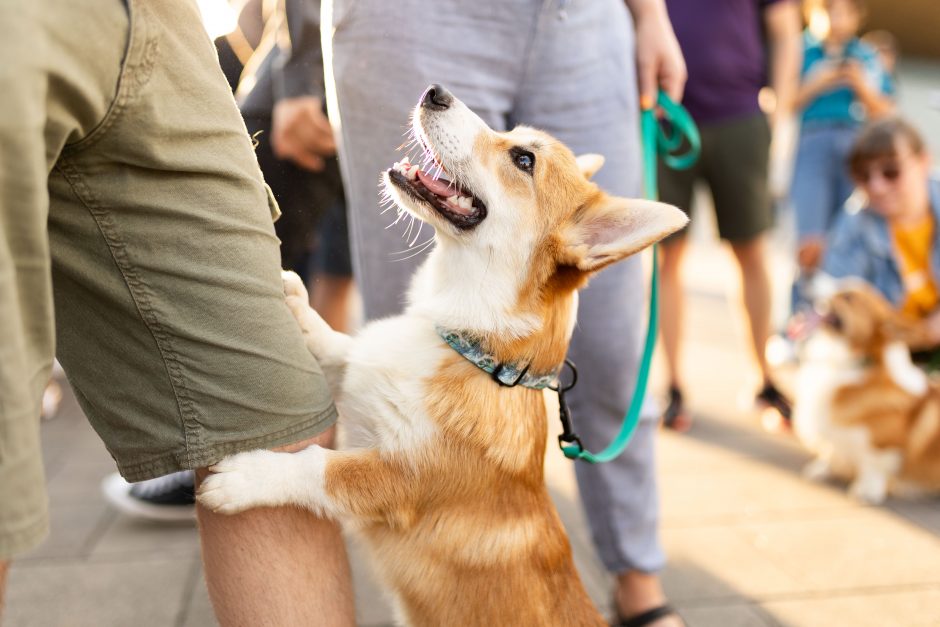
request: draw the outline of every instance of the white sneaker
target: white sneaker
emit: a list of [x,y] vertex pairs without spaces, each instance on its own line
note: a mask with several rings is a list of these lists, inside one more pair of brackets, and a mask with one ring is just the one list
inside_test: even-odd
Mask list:
[[159,521],[179,521],[195,519],[194,472],[190,471],[181,471],[139,483],[128,483],[117,472],[107,476],[102,482],[102,491],[107,500],[120,511],[133,517]]

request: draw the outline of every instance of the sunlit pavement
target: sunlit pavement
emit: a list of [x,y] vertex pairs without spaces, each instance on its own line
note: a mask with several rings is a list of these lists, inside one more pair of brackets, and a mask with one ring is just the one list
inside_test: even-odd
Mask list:
[[[765,433],[749,400],[756,384],[747,357],[736,301],[735,270],[729,255],[710,236],[707,220],[695,228],[686,273],[690,300],[685,359],[688,401],[696,418],[691,432],[681,435],[663,432],[658,442],[658,463],[662,500],[662,538],[671,562],[663,575],[668,595],[689,625],[722,627],[775,625],[824,626],[940,626],[940,500],[889,503],[883,507],[861,506],[847,497],[844,486],[810,484],[798,474],[808,457],[788,436]],[[194,525],[149,524],[124,517],[106,504],[98,489],[101,478],[115,469],[111,460],[68,392],[57,417],[43,424],[43,443],[51,500],[52,534],[42,547],[17,561],[10,576],[5,626],[194,627],[214,624],[202,577]],[[550,487],[569,532],[581,574],[599,607],[608,608],[611,582],[595,557],[578,500],[571,464],[551,445],[546,465]],[[901,76],[902,108],[915,119],[940,157],[940,112],[927,105],[933,89],[940,89],[938,64],[906,63]],[[360,550],[352,544],[359,624],[371,626],[391,624],[391,614]],[[789,269],[786,213],[773,245],[775,294],[785,296]],[[657,363],[652,391],[663,391],[661,364]],[[792,378],[792,371],[778,373],[785,386]]]

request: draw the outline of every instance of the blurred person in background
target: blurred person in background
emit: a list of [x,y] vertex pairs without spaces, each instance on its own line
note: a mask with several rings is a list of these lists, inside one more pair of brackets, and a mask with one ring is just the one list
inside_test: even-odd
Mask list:
[[853,192],[854,184],[845,165],[848,154],[859,128],[868,120],[887,114],[894,108],[891,98],[886,92],[889,82],[876,52],[857,37],[865,15],[863,0],[825,0],[822,5],[828,18],[828,32],[820,40],[807,31],[804,40],[804,60],[795,104],[800,113],[801,126],[790,194],[796,217],[798,278],[792,291],[791,309],[795,313],[809,304],[803,288],[824,257],[827,236],[845,202]]
[[[701,158],[691,169],[679,171],[659,166],[660,199],[691,212],[694,185],[703,180],[711,189],[720,237],[728,242],[741,271],[744,307],[749,325],[751,351],[760,371],[761,385],[755,397],[758,403],[772,408],[787,420],[791,404],[773,383],[763,351],[771,330],[771,287],[767,263],[766,234],[773,224],[772,201],[769,188],[768,169],[773,118],[786,112],[793,96],[799,70],[801,25],[798,1],[792,0],[735,0],[719,3],[703,3],[698,0],[666,0],[667,8],[688,65],[689,79],[683,102],[698,125],[702,136]],[[681,231],[661,244],[662,260],[660,312],[663,344],[669,381],[669,403],[663,415],[663,425],[683,432],[691,426],[691,416],[685,405],[681,359],[684,300],[681,282],[681,266],[687,246],[686,233]],[[758,95],[769,79],[776,96],[777,105],[770,122],[759,106]]]
[[934,349],[940,344],[940,180],[931,172],[932,161],[921,134],[902,118],[889,117],[872,123],[863,129],[851,148],[848,158],[848,169],[866,198],[863,208],[855,213],[844,213],[831,235],[822,268],[825,273],[837,278],[856,277],[868,281],[906,315],[923,322],[925,344],[914,349]]

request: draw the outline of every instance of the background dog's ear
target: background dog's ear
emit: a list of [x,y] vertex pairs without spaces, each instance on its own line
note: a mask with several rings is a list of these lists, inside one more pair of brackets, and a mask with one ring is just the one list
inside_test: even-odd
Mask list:
[[653,201],[605,196],[601,196],[600,200],[581,208],[563,234],[563,247],[561,263],[574,266],[584,271],[596,271],[609,264],[620,260],[654,243],[684,227],[688,222],[687,216],[680,210],[670,205]]
[[576,157],[577,166],[586,179],[590,179],[596,172],[600,170],[606,160],[602,155],[593,153],[587,153]]
[[931,348],[927,329],[924,322],[908,318],[892,310],[890,316],[881,324],[882,331],[889,340],[899,340],[915,351],[922,349]]

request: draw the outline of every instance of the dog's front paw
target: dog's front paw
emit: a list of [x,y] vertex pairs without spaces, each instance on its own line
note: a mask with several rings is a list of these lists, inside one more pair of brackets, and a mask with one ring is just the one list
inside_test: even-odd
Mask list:
[[291,271],[282,270],[281,275],[285,297],[299,297],[305,301],[309,301],[307,290],[301,278],[295,272]]
[[233,514],[257,507],[281,505],[289,501],[289,495],[285,493],[282,485],[290,462],[290,454],[261,450],[236,454],[226,458],[209,469],[213,472],[202,483],[198,491],[197,499],[204,506],[214,511],[226,514]]

